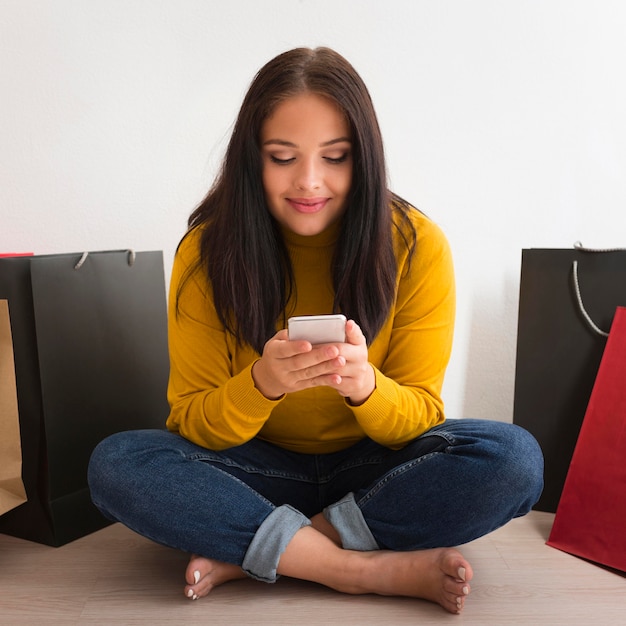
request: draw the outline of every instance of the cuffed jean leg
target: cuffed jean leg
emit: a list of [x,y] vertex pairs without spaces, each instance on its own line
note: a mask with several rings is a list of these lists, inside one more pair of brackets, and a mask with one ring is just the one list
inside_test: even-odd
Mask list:
[[301,513],[288,505],[283,505],[274,509],[257,530],[243,560],[242,569],[250,576],[258,580],[271,583],[277,579],[277,569],[280,558],[285,549],[294,536],[301,528],[311,525],[311,521]]
[[351,492],[339,501],[325,508],[323,514],[326,520],[332,525],[339,535],[344,549],[363,551],[372,551],[380,548],[368,527],[365,519],[354,498],[354,494]]

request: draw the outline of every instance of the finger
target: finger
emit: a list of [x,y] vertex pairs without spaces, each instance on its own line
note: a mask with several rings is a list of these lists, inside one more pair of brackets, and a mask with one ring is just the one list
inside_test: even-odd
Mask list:
[[349,320],[346,324],[346,342],[355,345],[365,344],[366,340],[364,335],[361,329],[357,323],[353,320]]
[[[317,345],[312,347],[310,354],[306,355],[309,360],[311,365],[314,365],[324,363],[328,364],[339,357],[340,353],[339,347],[334,344],[325,344],[321,345]],[[346,360],[342,359],[342,364]]]
[[341,356],[337,347],[330,344],[325,346],[313,349],[309,354],[303,355],[294,359],[294,363],[296,366],[295,376],[302,381],[312,381],[317,378],[326,377],[333,374],[339,374],[345,365],[346,361],[345,357]]
[[343,381],[342,377],[336,373],[332,373],[330,374],[326,374],[307,379],[305,382],[307,386],[314,387],[325,386],[333,388],[338,391]]
[[295,341],[285,341],[281,348],[281,358],[289,358],[310,353],[314,349],[310,342],[303,340],[297,340]]
[[285,329],[280,331],[273,337],[269,340],[266,346],[275,357],[280,359],[293,357],[293,356],[311,351],[312,345],[307,341],[302,340],[290,341],[288,337],[288,331]]
[[288,333],[288,329],[281,329],[283,330],[278,331],[274,337],[274,339],[281,340],[285,341],[289,339]]
[[274,341],[282,346],[287,356],[291,356],[303,352],[307,352],[311,350],[312,346],[310,342],[302,340],[290,341],[287,328],[282,330],[278,331],[270,341]]

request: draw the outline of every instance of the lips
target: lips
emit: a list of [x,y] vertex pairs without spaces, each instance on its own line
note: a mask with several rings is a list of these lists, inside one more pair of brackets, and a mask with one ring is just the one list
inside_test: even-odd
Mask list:
[[327,197],[316,197],[312,198],[287,198],[287,202],[298,212],[308,214],[320,212],[325,207],[329,200]]

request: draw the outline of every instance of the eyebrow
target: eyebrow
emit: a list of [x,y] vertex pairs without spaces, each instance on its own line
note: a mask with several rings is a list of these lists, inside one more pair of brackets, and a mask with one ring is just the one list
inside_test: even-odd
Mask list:
[[[270,145],[276,145],[288,147],[293,148],[298,148],[297,144],[286,140],[278,139],[269,139],[263,143],[263,146]],[[350,137],[339,137],[319,144],[320,147],[326,147],[331,146],[338,143],[351,143]]]

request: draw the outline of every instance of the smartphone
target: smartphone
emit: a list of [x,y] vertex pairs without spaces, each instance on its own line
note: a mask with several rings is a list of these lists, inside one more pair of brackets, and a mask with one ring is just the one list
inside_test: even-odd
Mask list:
[[339,314],[327,315],[298,316],[289,318],[288,323],[288,332],[290,340],[308,340],[311,344],[334,343],[343,343],[347,340],[345,334],[346,316]]

